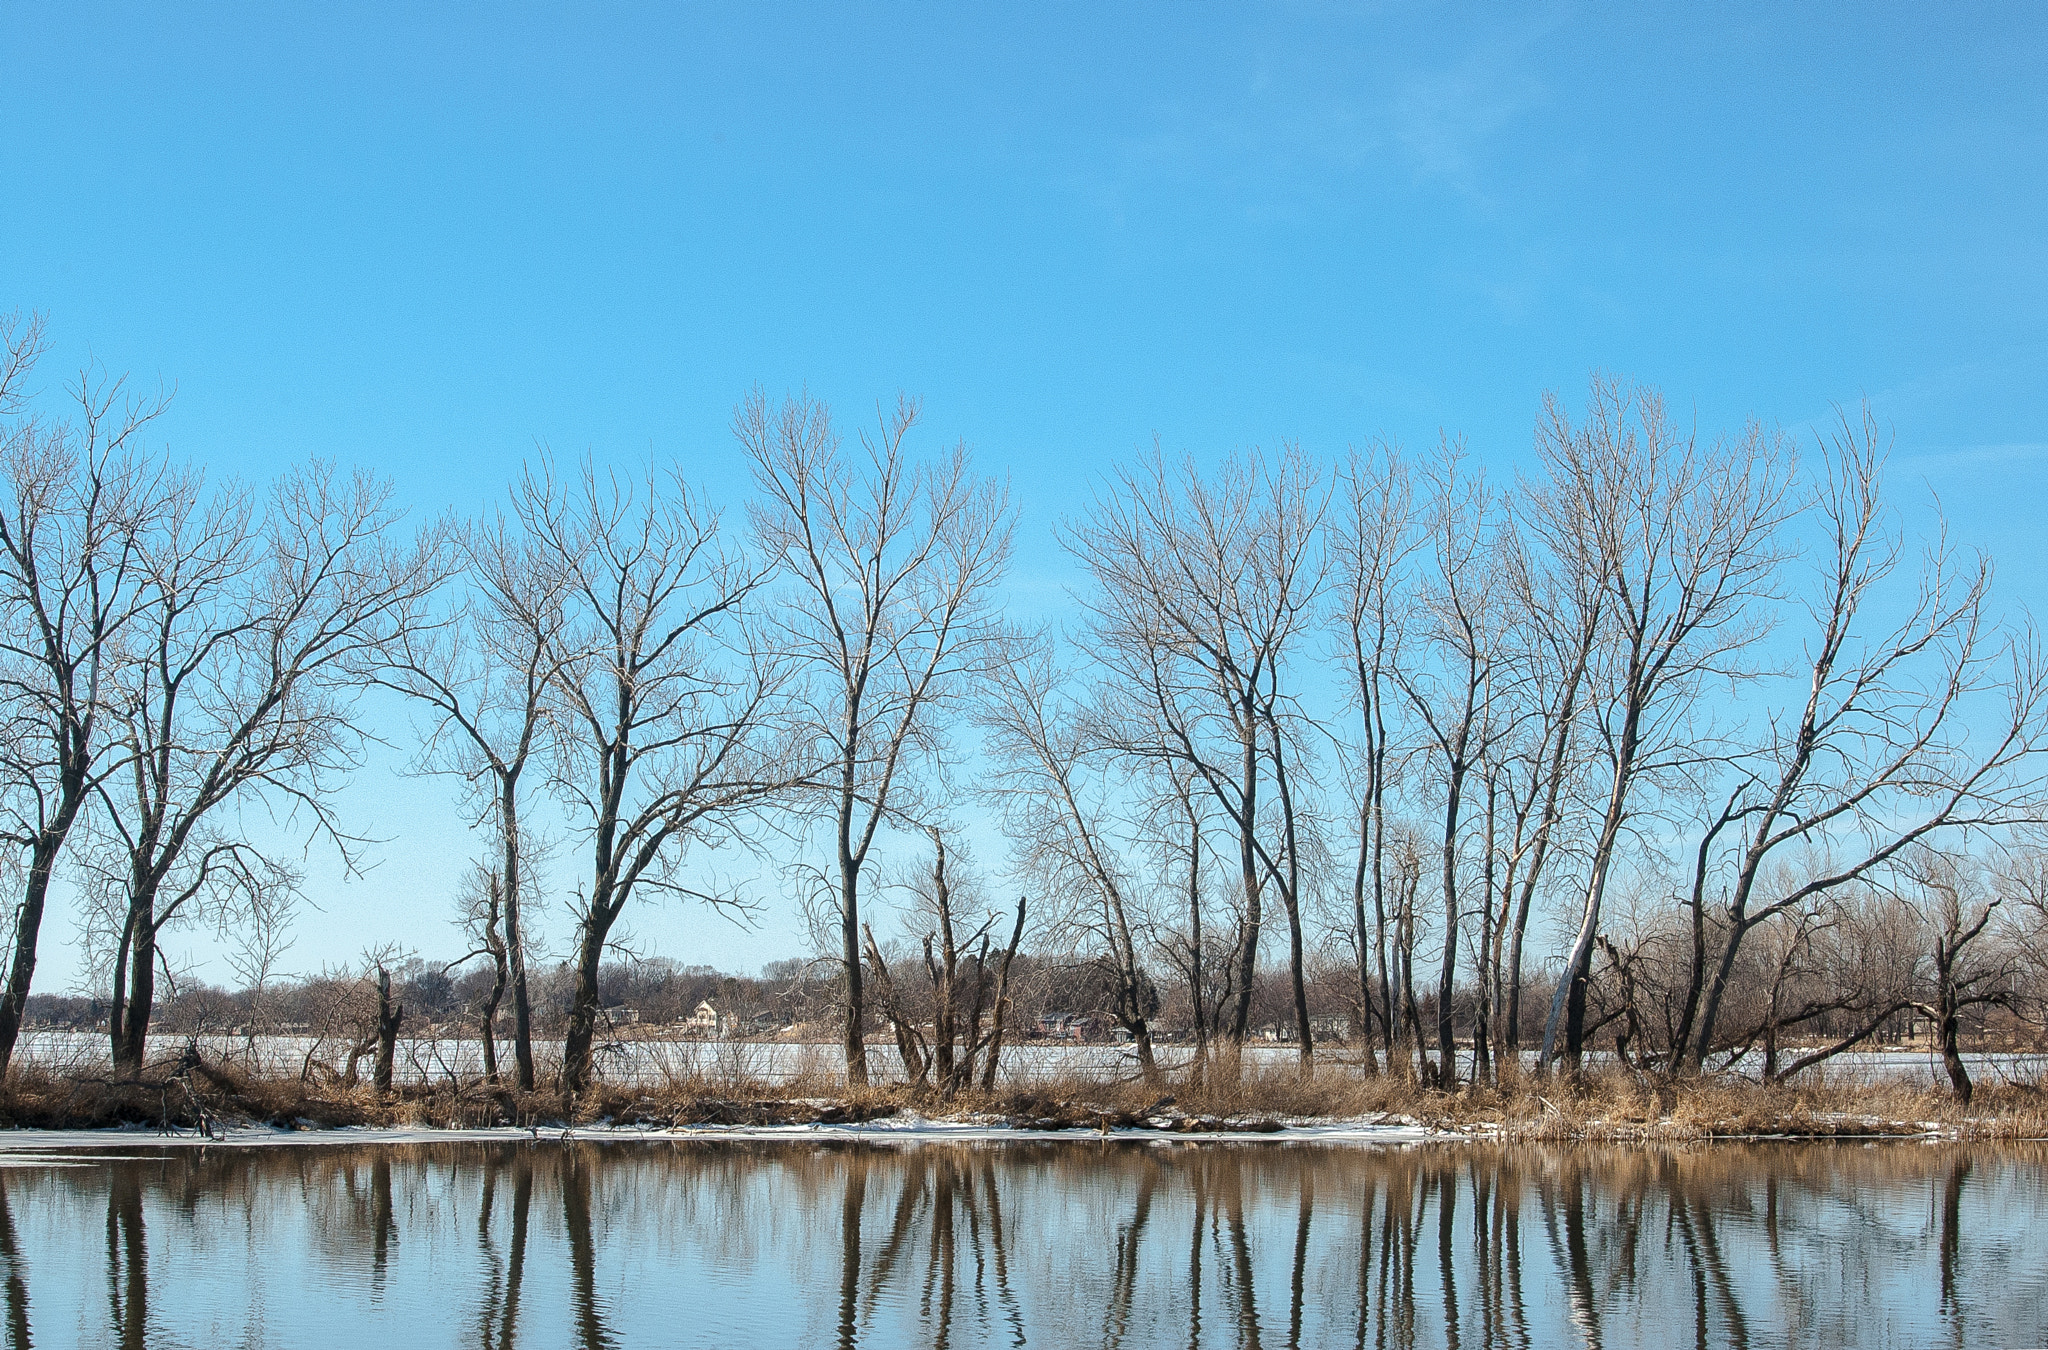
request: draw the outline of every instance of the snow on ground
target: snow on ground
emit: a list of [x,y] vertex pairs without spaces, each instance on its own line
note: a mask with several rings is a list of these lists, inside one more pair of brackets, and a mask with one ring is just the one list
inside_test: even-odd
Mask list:
[[1402,1118],[1371,1117],[1289,1124],[1276,1131],[1227,1130],[1188,1135],[1161,1129],[1121,1129],[1106,1133],[1083,1128],[1056,1131],[1016,1129],[982,1120],[945,1120],[907,1114],[855,1124],[760,1126],[685,1126],[670,1128],[615,1126],[456,1129],[361,1127],[293,1130],[255,1125],[218,1129],[211,1139],[188,1129],[169,1134],[150,1126],[94,1130],[0,1130],[0,1166],[41,1164],[74,1160],[102,1162],[109,1152],[134,1149],[438,1143],[843,1142],[877,1144],[970,1143],[974,1144],[1143,1142],[1164,1144],[1287,1143],[1402,1145],[1472,1137],[1458,1131],[1429,1128]]
[[[651,1085],[687,1079],[733,1082],[781,1083],[805,1078],[828,1083],[839,1075],[839,1046],[780,1041],[619,1040],[600,1049],[599,1072],[612,1083]],[[1000,1077],[1005,1086],[1026,1087],[1072,1078],[1116,1079],[1136,1076],[1135,1057],[1129,1045],[1091,1045],[1025,1040],[1003,1047]],[[298,1075],[309,1060],[338,1069],[346,1052],[335,1038],[214,1034],[195,1038],[210,1060],[228,1062],[266,1076]],[[1923,1048],[1848,1052],[1818,1067],[1806,1081],[1889,1082],[1934,1086],[1947,1082],[1937,1054]],[[401,1081],[419,1082],[476,1077],[483,1072],[479,1042],[452,1036],[400,1038],[396,1067]],[[26,1031],[17,1047],[16,1060],[60,1071],[103,1071],[108,1061],[105,1034],[46,1030]],[[2048,1054],[1965,1054],[1971,1075],[1980,1083],[2034,1081],[2048,1073]],[[1245,1047],[1246,1060],[1255,1067],[1285,1068],[1296,1061],[1293,1045],[1256,1043]],[[892,1046],[870,1045],[870,1073],[878,1084],[901,1080],[901,1066]],[[1158,1064],[1169,1073],[1184,1068],[1191,1052],[1185,1045],[1159,1045]],[[183,1036],[151,1036],[151,1058],[174,1058],[192,1038]],[[1317,1049],[1318,1065],[1340,1071],[1356,1058],[1342,1045]],[[1754,1077],[1762,1071],[1758,1052],[1733,1067]],[[542,1043],[535,1046],[544,1061],[559,1049],[558,1044]]]

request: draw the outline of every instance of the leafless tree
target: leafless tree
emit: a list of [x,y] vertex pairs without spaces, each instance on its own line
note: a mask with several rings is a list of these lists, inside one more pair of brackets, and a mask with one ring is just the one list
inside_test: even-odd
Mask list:
[[1511,659],[1517,670],[1517,704],[1492,752],[1487,769],[1490,891],[1496,899],[1492,980],[1502,1060],[1515,1063],[1520,1049],[1525,940],[1533,902],[1572,829],[1566,818],[1588,758],[1583,749],[1589,669],[1601,637],[1603,596],[1598,569],[1567,565],[1529,542],[1511,516],[1501,534],[1501,577],[1511,596]]
[[[1726,864],[1730,873],[1719,954],[1707,973],[1685,1065],[1696,1072],[1715,1042],[1720,1001],[1741,943],[1757,927],[1834,889],[1864,880],[1919,844],[2027,822],[2038,815],[2047,786],[2041,761],[2048,727],[2048,677],[2028,635],[1998,634],[1985,616],[1988,563],[1960,560],[1938,545],[1920,577],[1915,600],[1892,627],[1865,639],[1859,621],[1901,561],[1902,544],[1888,520],[1881,493],[1882,440],[1868,410],[1858,422],[1845,422],[1821,456],[1824,469],[1815,513],[1827,535],[1816,596],[1805,605],[1810,634],[1798,716],[1771,725],[1762,752],[1739,766],[1742,777],[1722,817],[1742,828],[1739,850]],[[1758,896],[1764,863],[1789,845],[1829,848],[1833,861],[1777,895]]]
[[1231,457],[1210,480],[1189,459],[1171,466],[1157,450],[1135,469],[1120,470],[1085,518],[1067,530],[1063,543],[1093,578],[1084,602],[1089,612],[1091,653],[1102,667],[1103,725],[1114,750],[1134,763],[1181,767],[1192,773],[1236,837],[1243,919],[1233,953],[1235,1004],[1219,1032],[1235,1058],[1247,1032],[1265,889],[1272,885],[1285,905],[1301,1064],[1306,1074],[1313,1056],[1303,974],[1300,873],[1308,805],[1286,777],[1304,752],[1297,739],[1302,721],[1290,663],[1311,623],[1324,579],[1319,533],[1328,498],[1314,467],[1298,450]]
[[[1353,921],[1358,962],[1359,1000],[1366,1017],[1361,1029],[1367,1054],[1371,1055],[1371,1021],[1376,1011],[1384,1050],[1391,1067],[1397,1017],[1389,968],[1386,899],[1386,804],[1391,786],[1388,704],[1398,658],[1401,620],[1406,598],[1404,564],[1414,548],[1413,493],[1409,466],[1394,447],[1384,444],[1364,455],[1354,452],[1340,478],[1340,510],[1331,532],[1331,571],[1341,655],[1348,673],[1347,695],[1359,715],[1360,737],[1352,757],[1359,782],[1357,846],[1352,881]],[[1375,1002],[1372,975],[1376,968],[1379,997]],[[1367,894],[1371,897],[1371,922],[1367,918]]]
[[1139,939],[1144,925],[1133,890],[1140,884],[1125,870],[1126,842],[1111,834],[1110,788],[1100,782],[1105,750],[1086,711],[1073,703],[1071,678],[1055,664],[1049,641],[1019,643],[1011,659],[995,668],[980,721],[989,733],[989,751],[995,767],[987,783],[1016,851],[1019,869],[1041,879],[1056,905],[1054,924],[1084,938],[1085,947],[1097,954],[1111,992],[1113,1015],[1131,1036],[1140,1067],[1148,1081],[1161,1081],[1151,1034],[1152,987],[1143,967]]
[[75,420],[46,420],[35,413],[27,384],[46,343],[42,319],[0,316],[0,839],[20,857],[24,888],[13,917],[6,985],[0,996],[0,1076],[10,1062],[34,973],[50,881],[74,826],[98,784],[121,764],[119,744],[107,731],[104,692],[122,658],[124,634],[147,602],[138,539],[161,504],[162,464],[140,453],[135,443],[168,400],[128,396],[123,381],[82,374],[73,389]]
[[479,956],[489,960],[493,981],[476,1008],[485,1080],[495,1085],[500,1081],[495,1029],[496,1017],[512,980],[513,966],[510,941],[505,930],[505,889],[502,873],[493,865],[479,865],[466,880],[459,897],[461,929],[472,949],[446,966],[449,971]]
[[[1176,972],[1188,998],[1193,1046],[1188,1072],[1191,1085],[1200,1085],[1206,1079],[1213,1041],[1226,1008],[1233,1005],[1235,968],[1227,961],[1214,961],[1211,887],[1205,862],[1211,850],[1208,833],[1207,791],[1186,765],[1168,764],[1161,778],[1161,790],[1151,793],[1147,850],[1158,859],[1163,893],[1177,880],[1177,906],[1163,898],[1153,925],[1164,961]],[[1235,949],[1228,936],[1219,945],[1225,953]],[[1181,922],[1174,922],[1173,912],[1177,907]]]
[[393,1086],[396,1040],[404,1018],[404,1006],[392,998],[390,967],[395,951],[387,946],[371,954],[365,960],[376,991],[374,1034],[373,1089],[381,1095],[389,1095]]
[[792,760],[773,723],[787,668],[745,624],[743,611],[767,570],[721,539],[719,515],[701,504],[681,475],[601,473],[587,461],[567,480],[544,458],[524,473],[514,502],[518,520],[549,569],[562,573],[565,616],[549,637],[556,715],[554,785],[590,848],[590,869],[577,892],[573,985],[563,1052],[562,1090],[573,1095],[590,1085],[600,1003],[599,970],[615,924],[639,889],[730,906],[736,898],[684,875],[688,848],[710,848],[740,839],[737,826],[790,785]]
[[1607,633],[1598,651],[1599,695],[1590,707],[1608,781],[1592,840],[1580,923],[1546,1022],[1542,1064],[1560,1054],[1576,1072],[1583,1047],[1586,987],[1607,884],[1617,848],[1638,807],[1638,788],[1693,771],[1713,747],[1697,715],[1699,697],[1713,681],[1725,686],[1748,677],[1770,620],[1762,607],[1784,552],[1779,530],[1791,510],[1790,466],[1777,438],[1753,423],[1739,435],[1705,444],[1673,422],[1657,392],[1618,381],[1594,380],[1585,421],[1577,426],[1553,397],[1538,430],[1545,481],[1529,488],[1525,528],[1578,577],[1565,593],[1574,597],[1602,596]]
[[775,408],[757,391],[736,412],[734,430],[753,462],[761,497],[750,513],[765,554],[783,560],[789,585],[773,610],[777,645],[804,669],[804,719],[819,760],[812,797],[830,815],[833,859],[826,887],[838,932],[844,996],[843,1045],[849,1084],[866,1084],[860,897],[873,846],[886,823],[920,814],[901,808],[920,768],[935,763],[947,718],[969,696],[1003,643],[998,586],[1010,557],[1014,518],[1004,487],[973,474],[964,444],[937,461],[916,461],[907,448],[920,408],[905,397],[848,451],[822,403],[798,396]]
[[493,511],[480,520],[448,531],[444,567],[460,588],[451,608],[434,622],[404,626],[377,670],[378,681],[419,702],[433,717],[419,759],[426,770],[457,775],[468,785],[480,817],[489,824],[496,843],[495,875],[512,1013],[517,1087],[529,1091],[535,1086],[531,1006],[528,988],[526,900],[532,887],[534,844],[523,822],[525,771],[545,753],[559,702],[552,696],[566,665],[581,656],[565,638],[571,594],[579,574],[524,521]]
[[272,982],[280,975],[282,959],[295,943],[289,927],[297,887],[261,887],[248,897],[249,905],[222,933],[227,945],[222,956],[248,996],[250,1034],[271,1022],[270,998]]
[[1973,858],[1918,849],[1905,868],[1921,899],[1920,908],[1927,931],[1932,980],[1931,996],[1915,1006],[1933,1022],[1944,1069],[1957,1099],[1967,1106],[1975,1088],[1960,1052],[1961,1019],[1970,1008],[2011,1005],[2016,997],[2013,963],[1995,942],[1983,941],[2006,892],[1985,886]]
[[396,629],[417,621],[422,600],[438,582],[431,541],[414,548],[391,538],[397,519],[386,483],[316,463],[280,478],[261,511],[250,493],[232,486],[205,493],[196,474],[183,476],[144,541],[146,606],[130,635],[133,653],[107,697],[123,748],[123,772],[97,786],[104,810],[96,848],[97,868],[119,896],[109,1031],[117,1067],[142,1064],[163,927],[205,906],[275,903],[296,881],[277,859],[231,827],[231,811],[265,807],[332,843],[353,868],[359,842],[343,830],[331,807],[333,788],[357,763],[362,735],[353,711],[365,668]]
[[[1427,564],[1417,589],[1414,651],[1394,676],[1418,724],[1441,802],[1440,891],[1444,920],[1437,1008],[1439,1085],[1448,1090],[1458,1083],[1454,1015],[1457,939],[1464,916],[1458,882],[1465,864],[1466,798],[1474,770],[1482,771],[1505,727],[1503,684],[1512,684],[1506,659],[1507,599],[1501,584],[1493,500],[1483,476],[1461,475],[1462,447],[1448,442],[1429,469],[1430,498],[1424,513]],[[1489,927],[1478,960],[1483,1008]],[[1492,914],[1490,889],[1479,907],[1485,916]],[[1485,1063],[1482,1049],[1474,1073]],[[1483,1013],[1478,1041],[1485,1036]]]
[[2012,955],[2018,969],[2019,997],[2014,1011],[2030,1016],[2038,1034],[2048,1026],[2048,851],[2041,848],[2040,831],[2028,831],[2012,844],[1996,872],[1995,883],[2002,897],[2003,931],[1999,938]]
[[991,1088],[1009,1013],[1010,975],[1023,934],[1027,904],[1019,899],[1007,946],[991,950],[1003,914],[987,908],[972,929],[964,927],[974,919],[961,908],[957,873],[951,868],[945,830],[926,827],[935,851],[931,870],[915,883],[914,936],[921,946],[928,1000],[911,1000],[898,984],[866,924],[863,930],[884,1013],[895,1032],[908,1080],[917,1086],[929,1082],[946,1100],[978,1081]]

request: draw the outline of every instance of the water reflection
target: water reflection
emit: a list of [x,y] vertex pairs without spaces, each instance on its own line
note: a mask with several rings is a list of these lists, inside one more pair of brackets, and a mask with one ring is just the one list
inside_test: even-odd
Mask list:
[[6,1173],[0,1170],[0,1265],[4,1265],[5,1320],[8,1350],[18,1350],[29,1345],[29,1304],[22,1260],[16,1235],[11,1203],[8,1196]]
[[74,1342],[109,1346],[446,1344],[486,1347],[803,1344],[842,1346],[1409,1347],[2030,1345],[2048,1324],[2048,1155],[2041,1147],[1793,1146],[1685,1150],[1473,1147],[1396,1150],[1095,1143],[871,1148],[619,1143],[206,1151],[0,1170],[0,1280],[8,1347]]

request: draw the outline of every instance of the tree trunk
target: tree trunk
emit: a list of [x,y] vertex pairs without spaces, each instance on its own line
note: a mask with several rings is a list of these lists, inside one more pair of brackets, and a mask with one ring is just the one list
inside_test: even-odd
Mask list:
[[941,841],[934,870],[935,898],[941,945],[938,962],[934,963],[929,938],[925,944],[925,961],[934,986],[934,1070],[936,1083],[943,1094],[950,1096],[954,1088],[955,1042],[957,1027],[958,955],[950,908],[950,891],[945,871],[946,855]]
[[592,1083],[595,1027],[601,1008],[599,977],[601,961],[610,929],[622,907],[625,896],[619,896],[617,904],[594,898],[581,923],[572,998],[563,1050],[562,1089],[570,1097],[585,1091]]
[[505,783],[501,795],[501,831],[503,843],[505,943],[513,1010],[513,1032],[517,1087],[522,1091],[533,1091],[535,1084],[531,1017],[525,961],[522,915],[523,875],[515,777]]
[[381,1095],[387,1095],[392,1091],[395,1056],[395,1043],[404,1013],[402,1004],[395,1004],[391,1001],[389,972],[380,965],[376,977],[378,1003],[376,1025],[377,1043],[372,1086]]
[[868,964],[873,967],[883,1014],[892,1030],[904,1068],[905,1082],[913,1088],[922,1086],[928,1081],[930,1062],[921,1044],[921,1036],[901,1006],[894,980],[869,928],[864,925]]
[[123,963],[117,958],[117,983],[110,1023],[112,1058],[116,1072],[138,1073],[146,1060],[146,1036],[152,1013],[156,956],[155,931],[147,916],[153,911],[153,895],[142,904],[131,905],[126,935],[125,996],[120,984]]
[[1569,1072],[1576,1074],[1582,1063],[1585,1005],[1594,943],[1597,935],[1609,865],[1622,824],[1628,784],[1625,773],[1618,766],[1610,797],[1610,804],[1593,857],[1580,926],[1547,1019],[1539,1070],[1545,1072],[1559,1052],[1558,1033],[1563,1030],[1562,1054]]
[[1247,724],[1250,728],[1243,739],[1243,788],[1238,805],[1241,814],[1239,821],[1241,876],[1244,900],[1244,923],[1239,950],[1235,953],[1237,988],[1230,1020],[1224,1030],[1229,1046],[1233,1077],[1241,1067],[1241,1053],[1248,1027],[1260,929],[1261,886],[1255,834],[1257,785],[1257,733],[1246,710]]
[[1194,1046],[1189,1076],[1191,1085],[1199,1085],[1205,1081],[1210,1050],[1210,1027],[1206,1000],[1200,883],[1200,841],[1199,824],[1190,806],[1190,865],[1187,896],[1189,911],[1190,933],[1188,980],[1193,1022]]
[[48,887],[54,863],[71,819],[65,814],[62,828],[45,831],[35,842],[21,908],[17,917],[12,954],[4,994],[0,994],[0,1079],[5,1077],[21,1027],[37,960],[39,932],[46,906]]
[[1451,773],[1447,797],[1444,836],[1441,855],[1443,895],[1446,927],[1439,984],[1438,1027],[1439,1084],[1446,1092],[1458,1087],[1459,1073],[1456,1053],[1454,1004],[1453,999],[1459,918],[1459,901],[1457,889],[1457,836],[1462,794],[1462,768]]
[[869,1078],[864,1035],[864,993],[859,939],[858,898],[859,867],[852,855],[850,845],[852,790],[849,784],[842,802],[839,830],[840,873],[840,915],[842,935],[842,975],[844,981],[842,1015],[843,1048],[847,1085],[851,1089],[868,1086]]
[[1305,986],[1305,969],[1302,934],[1297,897],[1291,892],[1284,896],[1289,933],[1289,965],[1290,983],[1297,1024],[1299,1073],[1305,1080],[1313,1075],[1313,1044]]
[[1379,1067],[1372,1040],[1374,998],[1371,975],[1371,930],[1368,926],[1365,897],[1369,860],[1369,809],[1362,809],[1360,816],[1360,842],[1353,881],[1353,919],[1357,938],[1359,1019],[1354,1031],[1364,1057],[1362,1066],[1369,1075],[1377,1075]]
[[1026,899],[1020,897],[1013,935],[1006,949],[999,969],[986,1056],[982,1070],[982,1087],[984,1091],[993,1091],[996,1079],[998,1059],[1003,1043],[1009,1008],[1008,990],[1011,968],[1019,946],[1026,913]]
[[1959,1102],[1968,1106],[1973,1095],[1973,1085],[1959,1050],[1959,1013],[1952,991],[1944,994],[1942,1016],[1940,1020],[1941,1053],[1944,1068]]
[[1499,949],[1492,902],[1494,891],[1496,867],[1497,781],[1490,773],[1487,779],[1486,819],[1484,837],[1484,862],[1480,879],[1478,978],[1473,1031],[1473,1081],[1478,1084],[1497,1080],[1492,1073],[1491,1062],[1492,1010],[1499,991]]
[[495,976],[493,985],[480,1014],[480,1038],[483,1063],[486,1080],[496,1086],[500,1081],[495,1039],[494,1022],[507,986],[507,961],[501,953],[495,956]]
[[1959,1045],[1961,1001],[1954,976],[1954,959],[1962,944],[1949,947],[1944,942],[1938,949],[1937,974],[1939,982],[1938,997],[1938,1031],[1942,1063],[1959,1104],[1967,1106],[1972,1099],[1974,1087],[1960,1053]]

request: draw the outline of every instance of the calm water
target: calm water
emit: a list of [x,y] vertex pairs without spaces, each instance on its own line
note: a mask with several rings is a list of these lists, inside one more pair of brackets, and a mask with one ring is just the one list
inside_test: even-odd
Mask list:
[[0,1157],[0,1262],[7,1346],[841,1346],[2019,1347],[2048,1345],[2048,1149],[1803,1145],[1690,1149],[968,1144],[893,1147],[626,1142],[603,1144],[349,1146]]

